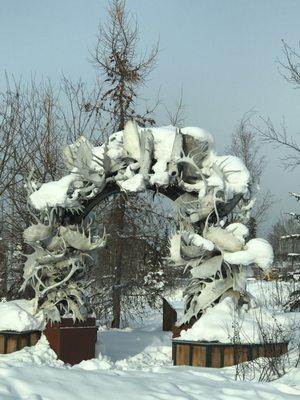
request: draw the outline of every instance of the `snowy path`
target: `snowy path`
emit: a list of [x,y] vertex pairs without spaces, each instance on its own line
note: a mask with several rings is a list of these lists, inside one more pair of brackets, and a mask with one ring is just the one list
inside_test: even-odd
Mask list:
[[[134,369],[140,368],[142,363],[144,367],[153,365],[160,366],[165,365],[172,366],[171,355],[171,333],[161,331],[161,315],[156,315],[151,318],[148,318],[142,326],[138,326],[134,329],[130,328],[122,329],[109,329],[101,328],[99,329],[96,353],[108,358],[118,366],[132,365]],[[144,362],[141,361],[145,358]]]

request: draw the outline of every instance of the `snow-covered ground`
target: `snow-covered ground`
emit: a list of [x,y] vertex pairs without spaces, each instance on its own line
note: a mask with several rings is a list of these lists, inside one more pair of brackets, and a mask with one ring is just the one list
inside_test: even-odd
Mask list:
[[[171,333],[161,331],[161,314],[153,313],[140,323],[135,323],[133,327],[121,330],[115,329],[99,328],[96,358],[71,367],[58,360],[43,336],[36,346],[7,355],[0,355],[0,400],[92,400],[96,399],[113,400],[152,400],[156,399],[165,400],[206,399],[222,400],[243,399],[259,400],[300,399],[300,369],[293,368],[283,377],[275,381],[268,383],[254,381],[248,382],[234,381],[235,367],[221,369],[182,367],[173,367],[171,359]],[[176,295],[172,302],[177,308],[182,307]],[[253,283],[253,290],[259,290],[259,286]]]

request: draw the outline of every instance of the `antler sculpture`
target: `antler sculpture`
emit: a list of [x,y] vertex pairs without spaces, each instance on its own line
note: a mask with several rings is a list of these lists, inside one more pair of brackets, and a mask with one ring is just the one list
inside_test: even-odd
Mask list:
[[[137,192],[152,188],[166,192],[169,187],[177,197],[174,205],[182,221],[181,228],[170,240],[170,264],[181,265],[191,273],[191,279],[185,291],[185,313],[182,323],[197,318],[208,308],[220,301],[229,289],[237,290],[246,297],[244,281],[244,267],[254,262],[262,268],[268,268],[272,261],[272,250],[269,244],[261,239],[246,240],[249,231],[241,222],[229,225],[227,217],[248,194],[250,174],[241,160],[233,156],[217,156],[213,149],[213,138],[209,133],[199,128],[182,128],[168,127],[145,129],[138,127],[135,121],[129,121],[123,131],[115,133],[101,147],[93,147],[84,136],[64,150],[64,158],[69,174],[57,181],[41,184],[34,182],[31,175],[27,184],[29,208],[35,222],[24,231],[24,241],[33,247],[33,253],[28,256],[25,264],[23,289],[28,283],[34,288],[39,308],[43,310],[48,320],[57,321],[63,316],[70,316],[81,321],[89,314],[84,297],[82,280],[88,264],[92,262],[89,252],[104,247],[106,240],[106,232],[100,237],[88,215],[92,208],[101,199],[117,189],[130,192]],[[247,200],[248,214],[251,207],[251,201]]]

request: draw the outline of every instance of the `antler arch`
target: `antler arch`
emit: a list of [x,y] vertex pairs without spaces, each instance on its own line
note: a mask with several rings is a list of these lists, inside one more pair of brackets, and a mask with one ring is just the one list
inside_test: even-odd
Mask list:
[[[42,184],[29,182],[28,201],[39,222],[24,230],[24,240],[33,247],[34,252],[28,256],[24,269],[24,288],[28,283],[34,288],[39,308],[44,310],[47,320],[56,321],[67,315],[82,321],[87,315],[81,279],[90,251],[105,245],[106,235],[98,236],[91,233],[93,226],[88,221],[88,217],[93,208],[107,197],[120,191],[129,192],[158,191],[174,201],[174,206],[189,228],[181,228],[170,241],[170,264],[179,264],[191,269],[192,279],[185,292],[186,300],[186,310],[183,323],[198,316],[222,297],[227,290],[232,288],[243,292],[242,267],[255,262],[264,269],[272,263],[272,252],[267,242],[257,238],[249,245],[244,241],[248,231],[243,223],[248,219],[251,201],[248,197],[249,173],[242,161],[233,156],[217,156],[213,148],[213,138],[209,133],[199,128],[184,128],[168,127],[145,129],[138,127],[135,121],[129,121],[123,131],[114,133],[104,145],[95,148],[83,137],[64,150],[64,160],[70,173],[59,180]],[[240,203],[240,224],[227,225],[226,216]],[[260,246],[260,254],[253,252],[254,246]]]

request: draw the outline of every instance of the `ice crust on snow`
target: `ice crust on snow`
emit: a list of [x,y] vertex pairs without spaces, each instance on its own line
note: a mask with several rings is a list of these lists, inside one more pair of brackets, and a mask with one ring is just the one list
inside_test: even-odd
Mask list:
[[35,309],[35,304],[34,300],[12,300],[14,301],[2,302],[0,304],[0,331],[14,331],[19,332],[31,330],[40,330],[43,328],[44,320],[42,314],[36,314]]

